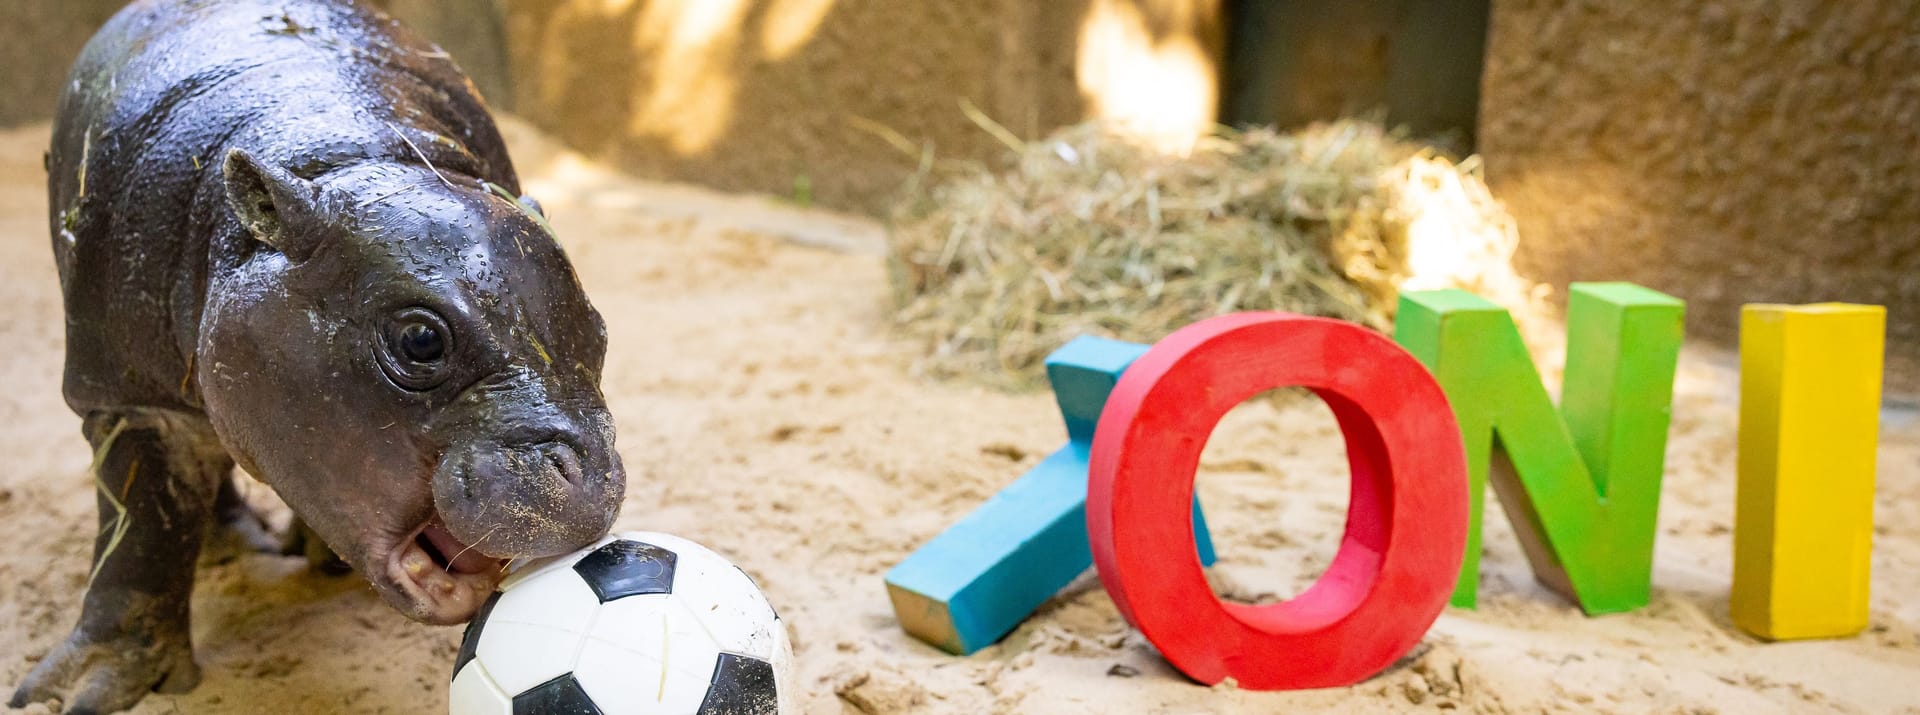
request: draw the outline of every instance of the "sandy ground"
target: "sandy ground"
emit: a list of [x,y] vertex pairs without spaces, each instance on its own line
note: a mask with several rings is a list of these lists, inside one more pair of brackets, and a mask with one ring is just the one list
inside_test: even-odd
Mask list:
[[[1534,582],[1503,518],[1490,515],[1481,608],[1449,611],[1403,664],[1355,687],[1288,694],[1197,687],[1171,669],[1121,620],[1095,580],[1084,578],[1001,644],[968,658],[952,658],[910,639],[894,625],[880,577],[886,569],[1060,444],[1064,431],[1047,394],[1010,395],[916,378],[911,369],[912,346],[889,334],[876,226],[755,200],[620,179],[517,130],[514,143],[530,188],[549,208],[612,337],[605,384],[631,480],[620,527],[673,531],[722,550],[755,574],[792,625],[808,713],[1245,712],[1920,712],[1920,421],[1912,411],[1889,410],[1883,423],[1871,629],[1855,639],[1764,645],[1732,629],[1728,617],[1737,384],[1730,354],[1693,347],[1684,358],[1675,410],[1652,606],[1631,614],[1590,619]],[[59,396],[61,310],[45,230],[41,127],[0,133],[0,378],[0,454],[0,516],[11,545],[0,553],[0,676],[9,690],[75,621],[95,520],[86,446]],[[296,559],[253,554],[201,571],[193,625],[204,682],[190,695],[148,698],[138,713],[440,713],[460,630],[416,626],[381,604],[360,579],[314,576]],[[1260,601],[1297,592],[1325,566],[1335,546],[1346,499],[1342,449],[1329,414],[1314,401],[1253,402],[1232,414],[1210,442],[1200,483],[1223,555],[1215,575],[1227,596]]]

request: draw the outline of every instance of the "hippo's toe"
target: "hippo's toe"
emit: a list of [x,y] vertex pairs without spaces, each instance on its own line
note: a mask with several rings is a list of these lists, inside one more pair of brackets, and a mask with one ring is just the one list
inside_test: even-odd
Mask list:
[[9,707],[22,708],[29,704],[60,699],[65,703],[66,714],[110,713],[128,709],[150,692],[179,693],[192,689],[201,679],[186,634],[141,636],[130,634],[99,641],[76,631],[46,656],[31,671],[9,701]]

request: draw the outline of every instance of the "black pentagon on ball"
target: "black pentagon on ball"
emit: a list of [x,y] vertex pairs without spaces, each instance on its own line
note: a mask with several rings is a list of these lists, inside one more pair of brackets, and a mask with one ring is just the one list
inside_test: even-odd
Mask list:
[[513,715],[604,715],[588,695],[574,676],[569,672],[512,697]]
[[501,593],[495,592],[472,618],[466,627],[453,670],[453,677],[457,678],[459,673],[474,657],[486,621],[500,598]]
[[651,544],[623,539],[606,544],[579,560],[573,568],[596,594],[602,603],[634,595],[671,593],[677,559],[677,555],[673,552]]
[[752,657],[723,652],[719,656],[707,695],[698,711],[698,715],[778,715],[778,698],[775,674],[772,663]]

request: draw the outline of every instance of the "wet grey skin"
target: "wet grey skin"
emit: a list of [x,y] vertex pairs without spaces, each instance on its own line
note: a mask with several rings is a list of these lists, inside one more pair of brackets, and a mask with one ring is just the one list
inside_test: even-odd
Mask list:
[[199,680],[189,638],[189,599],[202,542],[237,533],[265,536],[232,482],[235,464],[274,488],[298,517],[289,548],[311,554],[336,553],[396,609],[422,623],[451,624],[468,620],[499,581],[505,559],[569,552],[608,531],[625,487],[599,380],[606,344],[604,328],[535,202],[524,198],[501,138],[475,88],[440,50],[371,8],[346,0],[139,0],[115,16],[85,47],[61,102],[48,161],[51,234],[65,302],[67,349],[63,392],[93,450],[101,521],[78,625],[24,678],[10,704],[59,699],[67,713],[110,712],[129,707],[150,691],[186,691]]

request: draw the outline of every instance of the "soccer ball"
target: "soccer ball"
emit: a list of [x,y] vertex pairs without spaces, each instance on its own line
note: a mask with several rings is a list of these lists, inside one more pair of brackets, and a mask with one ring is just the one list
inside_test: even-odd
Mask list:
[[452,715],[523,715],[536,714],[663,715],[768,714],[791,712],[789,685],[791,650],[784,625],[749,575],[713,551],[682,538],[650,531],[613,534],[571,555],[523,564],[511,574],[468,626],[455,665],[449,700]]

